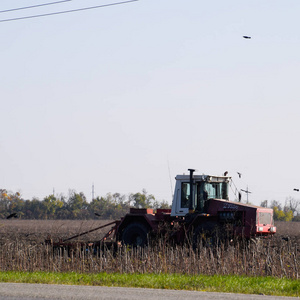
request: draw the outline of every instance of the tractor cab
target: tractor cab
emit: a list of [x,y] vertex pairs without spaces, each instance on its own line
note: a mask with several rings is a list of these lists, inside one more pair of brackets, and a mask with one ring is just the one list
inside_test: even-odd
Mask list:
[[193,175],[194,170],[189,168],[190,174],[188,175],[177,175],[173,201],[172,205],[171,216],[185,216],[186,214],[195,212],[202,213],[207,213],[207,200],[212,199],[218,199],[229,200],[228,194],[230,177],[226,176],[197,175]]

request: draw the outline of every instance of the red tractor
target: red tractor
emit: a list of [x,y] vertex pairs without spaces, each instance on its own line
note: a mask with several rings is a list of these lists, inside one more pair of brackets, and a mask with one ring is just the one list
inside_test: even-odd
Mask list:
[[204,243],[213,243],[220,239],[239,237],[249,239],[253,237],[261,236],[265,237],[274,235],[276,231],[273,219],[273,210],[269,208],[265,208],[239,202],[235,202],[229,201],[229,184],[232,177],[224,176],[194,175],[195,169],[189,169],[190,175],[177,175],[173,201],[171,209],[157,209],[155,213],[153,209],[135,208],[131,208],[129,213],[119,220],[115,221],[60,242],[56,246],[63,246],[68,241],[74,238],[110,225],[114,224],[110,231],[99,241],[93,244],[96,246],[105,241],[114,234],[114,245],[144,246],[148,243],[149,239],[155,239],[159,236],[163,235],[173,242],[180,244],[186,242],[186,238],[191,238],[194,247],[200,240]]
[[265,208],[239,202],[235,202],[229,201],[228,191],[231,178],[227,176],[193,175],[195,170],[189,169],[190,175],[177,175],[173,201],[172,205],[172,209],[157,209],[156,213],[153,213],[153,209],[141,209],[131,208],[130,213],[124,216],[121,220],[116,222],[115,228],[116,240],[124,244],[131,245],[138,245],[142,246],[146,244],[149,236],[154,238],[161,233],[168,232],[168,237],[178,243],[183,243],[187,237],[191,237],[194,245],[201,239],[204,242],[208,240],[214,241],[218,238],[224,238],[243,237],[248,239],[252,237],[263,236],[272,236],[276,231],[273,219],[273,210],[269,208]]

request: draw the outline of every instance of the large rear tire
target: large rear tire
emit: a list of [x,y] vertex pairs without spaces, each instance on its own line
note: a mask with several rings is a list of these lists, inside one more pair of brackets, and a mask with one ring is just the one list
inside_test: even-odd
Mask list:
[[196,227],[193,234],[193,249],[195,249],[201,247],[208,247],[213,248],[217,245],[220,240],[220,232],[218,227],[217,224],[212,222],[212,223],[201,224]]
[[147,245],[148,243],[148,229],[143,224],[139,223],[132,223],[127,226],[124,230],[122,236],[122,240],[123,244],[134,247],[143,247]]

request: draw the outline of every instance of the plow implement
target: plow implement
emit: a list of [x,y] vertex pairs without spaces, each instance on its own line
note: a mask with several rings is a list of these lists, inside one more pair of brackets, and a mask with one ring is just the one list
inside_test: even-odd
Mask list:
[[[65,239],[59,239],[59,241],[54,241],[49,235],[45,241],[45,245],[51,245],[55,249],[63,249],[69,252],[74,251],[80,249],[89,249],[95,251],[100,248],[114,248],[118,246],[118,243],[114,240],[117,228],[120,222],[118,219],[114,221],[106,224],[75,235]],[[99,240],[95,241],[87,241],[89,242],[84,241],[74,240],[80,237],[96,231],[107,227],[112,226],[110,230]]]

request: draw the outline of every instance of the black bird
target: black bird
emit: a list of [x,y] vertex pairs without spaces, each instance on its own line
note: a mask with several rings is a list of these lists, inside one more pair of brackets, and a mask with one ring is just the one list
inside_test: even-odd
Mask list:
[[299,189],[294,188],[294,192],[295,191],[299,192]]
[[6,219],[17,218],[17,216],[18,218],[17,213],[13,213],[9,215],[9,217],[8,215]]
[[96,216],[100,217],[101,215],[102,214],[94,213]]
[[249,36],[243,36],[243,38],[247,39],[251,39],[251,37]]
[[228,172],[229,171],[225,171],[223,176],[227,176]]
[[238,172],[237,173],[239,177],[240,179],[242,174]]

